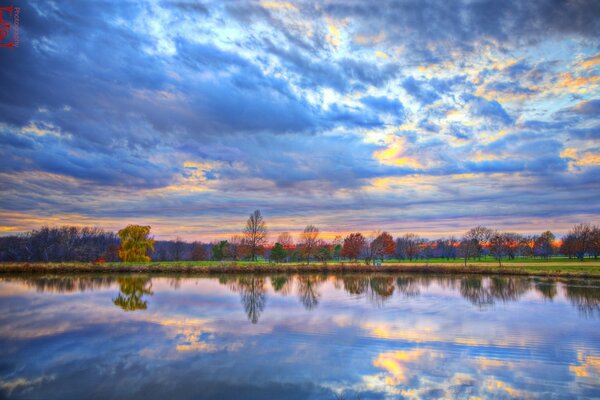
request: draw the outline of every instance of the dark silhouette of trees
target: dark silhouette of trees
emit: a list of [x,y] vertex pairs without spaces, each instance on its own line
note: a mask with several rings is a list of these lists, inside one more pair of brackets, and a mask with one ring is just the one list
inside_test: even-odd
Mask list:
[[600,254],[600,226],[594,225],[591,229],[591,235],[589,245],[589,250],[590,256],[592,256],[597,259]]
[[0,237],[0,261],[22,261],[33,262],[37,261],[50,262],[80,261],[84,262],[97,261],[118,261],[117,251],[119,243],[119,239],[114,233],[105,231],[99,228],[89,227],[82,228],[71,226],[53,227],[45,227],[17,236]]
[[540,236],[535,238],[534,243],[534,248],[533,255],[542,257],[544,259],[549,259],[554,253],[554,242],[555,238],[554,234],[550,231],[544,231]]
[[403,236],[396,239],[396,254],[399,259],[407,259],[412,260],[417,258],[420,254],[421,246],[424,242],[417,234],[408,233]]
[[489,242],[489,249],[491,254],[498,260],[499,266],[502,266],[502,258],[508,256],[509,252],[510,243],[510,239],[509,234],[496,231],[490,235]]
[[150,253],[151,260],[164,261],[178,261],[191,260],[200,261],[210,259],[210,244],[207,244],[196,241],[197,242],[186,242],[180,239],[178,240],[156,240],[155,242],[154,251]]
[[182,259],[184,250],[185,250],[185,245],[184,243],[179,236],[177,236],[174,243],[173,250],[173,255],[174,261],[179,261]]
[[244,243],[247,248],[248,255],[252,261],[255,261],[257,256],[261,254],[266,243],[267,239],[267,227],[260,210],[255,210],[248,219],[244,231]]
[[595,232],[598,228],[597,227],[593,227],[589,224],[583,223],[575,226],[571,229],[563,240],[560,250],[565,255],[576,258],[582,261],[584,260],[586,254],[594,254]]
[[481,258],[484,246],[488,243],[493,233],[493,231],[482,226],[478,226],[471,229],[463,236],[459,249],[464,260],[465,265],[466,267],[467,260],[471,258]]
[[446,239],[439,239],[429,245],[433,246],[432,252],[434,258],[443,258],[448,260],[457,258],[457,249],[460,243],[453,237]]

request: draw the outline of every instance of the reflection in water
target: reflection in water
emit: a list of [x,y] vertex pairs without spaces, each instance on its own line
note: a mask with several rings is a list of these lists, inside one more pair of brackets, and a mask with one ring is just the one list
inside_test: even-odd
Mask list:
[[544,299],[548,300],[552,300],[558,294],[556,282],[552,280],[548,279],[544,279],[534,278],[535,289],[542,295]]
[[129,276],[125,277],[120,277],[117,279],[120,289],[118,296],[113,301],[114,304],[126,311],[147,310],[147,301],[142,297],[145,295],[153,295],[152,288],[151,278],[147,277],[138,277]]
[[471,302],[471,303],[480,307],[483,307],[487,305],[493,304],[490,291],[484,286],[484,282],[482,276],[468,276],[461,279],[460,284],[460,292],[463,297]]
[[258,323],[259,318],[265,307],[266,303],[266,278],[249,275],[243,275],[238,277],[234,276],[223,276],[220,278],[220,282],[227,285],[233,291],[240,293],[242,303],[249,320],[254,324]]
[[420,294],[419,283],[419,279],[415,276],[401,276],[396,279],[397,288],[399,292],[404,296],[408,298],[417,296]]
[[478,307],[483,307],[492,305],[497,301],[505,302],[516,301],[531,289],[531,283],[528,278],[518,277],[496,276],[489,277],[477,276],[468,276],[461,279],[460,286],[460,292],[462,296]]
[[[511,276],[495,276],[469,275],[460,277],[454,276],[416,275],[385,275],[347,274],[335,278],[336,288],[341,288],[350,295],[366,295],[375,305],[382,305],[397,291],[403,297],[410,298],[419,296],[422,289],[434,283],[444,288],[451,289],[459,288],[460,295],[474,305],[484,307],[492,305],[497,301],[505,303],[517,301],[528,292],[533,289],[545,299],[550,300],[554,299],[558,293],[557,281],[549,278],[534,278]],[[142,296],[153,294],[151,277],[122,276],[118,277],[100,276],[45,276],[43,277],[3,277],[0,281],[9,282],[21,282],[39,292],[70,293],[98,290],[112,287],[117,282],[121,291],[113,302],[125,311],[147,310],[147,300]],[[223,275],[218,278],[220,282],[241,295],[241,300],[250,321],[256,324],[265,307],[267,291],[266,278],[249,275]],[[280,274],[269,277],[273,292],[284,295],[292,293],[296,283],[296,293],[302,305],[308,310],[314,309],[319,303],[321,297],[318,288],[328,278],[324,275],[290,275]],[[600,311],[600,285],[595,281],[570,279],[564,283],[565,295],[582,314],[591,317]],[[167,279],[172,289],[179,289],[183,278],[179,276]]]
[[566,284],[566,296],[577,309],[585,316],[589,317],[600,316],[600,286],[597,284],[591,284],[587,281],[583,280],[571,280],[567,286]]
[[371,299],[374,304],[381,305],[389,298],[393,295],[395,289],[394,280],[392,276],[375,276],[370,279]]
[[307,310],[311,310],[315,308],[318,304],[321,296],[318,290],[319,285],[324,282],[327,278],[323,275],[301,275],[297,277],[297,286],[298,296],[302,304]]
[[111,287],[116,281],[116,277],[98,276],[40,276],[42,277],[8,278],[2,278],[3,281],[9,281],[13,280],[18,282],[22,282],[29,287],[33,287],[39,292],[68,293],[98,290]]
[[283,295],[287,295],[291,293],[292,289],[292,285],[293,281],[292,276],[283,274],[281,275],[276,275],[271,277],[271,284],[274,291],[279,293]]
[[[413,298],[419,296],[422,290],[434,283],[443,288],[450,290],[457,289],[461,296],[473,304],[481,308],[492,305],[498,301],[504,303],[517,301],[528,292],[534,290],[547,300],[553,300],[558,294],[558,282],[554,279],[533,277],[468,275],[464,276],[444,275],[428,275],[344,274],[334,278],[335,287],[343,290],[350,295],[365,295],[375,304],[381,306],[397,292],[404,298]],[[40,292],[65,293],[83,292],[111,288],[115,283],[119,285],[120,292],[113,303],[126,311],[145,310],[148,304],[143,295],[152,296],[152,278],[135,276],[74,276],[6,277],[0,278],[0,282],[19,282]],[[267,278],[263,276],[244,275],[240,276],[228,274],[219,276],[218,281],[240,295],[242,303],[250,321],[256,324],[265,307],[267,294]],[[309,311],[318,306],[321,296],[317,288],[328,279],[326,275],[291,275],[279,274],[270,277],[270,285],[274,292],[283,295],[291,294],[295,290],[301,304]],[[585,316],[591,317],[600,313],[600,285],[597,281],[581,279],[569,279],[563,283],[565,297]],[[178,276],[167,278],[169,285],[174,289],[179,289],[184,278]]]
[[531,287],[531,283],[528,279],[524,279],[519,277],[494,276],[489,278],[490,284],[490,295],[493,300],[498,300],[502,302],[515,301],[522,297]]
[[[0,277],[0,399],[46,399],[85,398],[93,390],[95,398],[176,399],[217,398],[377,399],[390,398],[600,398],[600,281],[578,279],[563,280],[504,276],[445,276],[406,274],[276,275],[247,275],[152,277],[144,276]],[[150,309],[146,312],[124,312]]]
[[342,279],[343,285],[344,290],[348,293],[352,295],[360,295],[366,292],[368,288],[369,284],[369,278],[363,275],[343,275]]

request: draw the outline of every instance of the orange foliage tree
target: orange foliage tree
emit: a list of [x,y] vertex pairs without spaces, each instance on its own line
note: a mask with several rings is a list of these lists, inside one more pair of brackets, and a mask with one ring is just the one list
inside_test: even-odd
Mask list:
[[341,252],[341,257],[346,257],[352,260],[357,260],[364,248],[366,243],[364,236],[360,233],[353,233],[345,237]]
[[371,252],[374,258],[379,258],[383,261],[384,257],[393,255],[395,251],[396,247],[395,242],[392,236],[388,232],[383,232],[376,237],[371,244]]

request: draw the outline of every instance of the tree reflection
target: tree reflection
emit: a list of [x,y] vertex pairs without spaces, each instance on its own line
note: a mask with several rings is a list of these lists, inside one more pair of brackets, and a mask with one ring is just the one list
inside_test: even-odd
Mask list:
[[383,305],[383,303],[393,295],[395,288],[394,281],[393,277],[377,276],[370,279],[371,298],[374,303],[379,305]]
[[536,280],[534,284],[535,289],[542,295],[544,299],[551,300],[557,295],[557,289],[556,282],[551,280]]
[[326,278],[325,276],[315,275],[301,275],[297,277],[298,287],[298,295],[300,300],[304,307],[308,310],[312,310],[318,305],[321,295],[318,291],[318,288]]
[[151,279],[148,277],[135,277],[131,276],[129,277],[119,277],[117,281],[120,287],[120,292],[116,299],[113,299],[113,303],[125,311],[147,310],[147,301],[143,299],[143,295],[153,295]]
[[461,295],[475,305],[479,307],[483,307],[494,304],[498,300],[503,302],[516,301],[531,289],[531,284],[528,278],[517,277],[495,276],[487,278],[479,276],[468,276],[461,279],[460,290]]
[[592,282],[576,280],[569,280],[565,286],[565,295],[569,300],[578,310],[583,316],[590,318],[596,316],[600,317],[600,286],[590,283]]
[[[14,278],[18,282],[23,282],[26,286],[35,288],[37,292],[68,293],[80,292],[97,290],[109,287],[114,284],[115,279],[111,277],[101,276],[98,277],[94,276],[45,276],[41,277],[36,277]],[[12,277],[2,280],[11,281]]]
[[291,292],[293,280],[291,276],[287,275],[275,275],[270,278],[271,285],[274,291],[283,294],[281,295],[286,295]]
[[344,290],[348,293],[352,295],[360,295],[366,292],[368,288],[369,282],[367,277],[359,275],[343,275],[342,279]]
[[419,296],[420,292],[420,284],[418,279],[414,276],[401,276],[396,279],[396,284],[400,293],[401,293],[407,298]]
[[482,307],[493,304],[493,300],[489,291],[484,286],[482,277],[478,276],[469,276],[461,279],[460,292],[462,296],[473,304],[477,306]]
[[264,310],[266,303],[266,295],[265,278],[247,275],[246,276],[236,277],[222,277],[219,279],[221,283],[225,283],[234,291],[240,293],[242,303],[246,314],[248,318],[253,324],[257,323],[261,314]]
[[517,300],[530,290],[531,284],[529,280],[525,278],[515,277],[508,277],[494,276],[489,278],[490,282],[490,294],[492,299],[504,302],[513,301]]

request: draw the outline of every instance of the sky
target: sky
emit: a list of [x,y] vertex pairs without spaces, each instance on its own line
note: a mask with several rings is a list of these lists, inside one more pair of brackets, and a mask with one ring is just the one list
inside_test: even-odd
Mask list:
[[460,234],[476,224],[523,233],[550,229],[560,235],[579,222],[600,223],[600,1],[394,1],[366,2],[337,0],[317,2],[241,1],[12,1],[20,10],[20,46],[0,51],[0,233],[13,234],[45,225],[94,225],[115,231],[131,223],[151,225],[154,236],[163,239],[212,240],[239,232],[252,210],[261,209],[273,238],[281,231],[299,232],[309,223],[318,226],[326,238],[352,231],[386,230],[394,234],[413,232],[432,238]]

